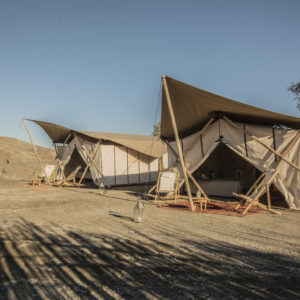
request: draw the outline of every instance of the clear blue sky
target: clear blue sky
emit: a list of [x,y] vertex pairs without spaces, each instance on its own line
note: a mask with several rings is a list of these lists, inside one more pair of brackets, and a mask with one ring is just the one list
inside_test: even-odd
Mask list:
[[[162,73],[215,93],[240,101],[275,111],[300,117],[291,93],[286,90],[291,81],[300,80],[300,41],[299,37],[300,19],[300,0],[199,1],[152,1],[50,0],[22,1],[0,0],[0,99],[1,103],[0,136],[15,136],[22,117],[54,122],[76,129],[95,131],[147,134],[152,134]],[[49,141],[38,127],[30,125],[37,144],[50,145]],[[25,130],[21,129],[16,137],[28,140]]]

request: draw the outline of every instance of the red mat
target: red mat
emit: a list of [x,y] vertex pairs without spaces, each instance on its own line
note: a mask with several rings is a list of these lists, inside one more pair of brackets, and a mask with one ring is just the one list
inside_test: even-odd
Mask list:
[[[247,206],[241,206],[236,210],[234,209],[237,204],[236,203],[224,202],[215,202],[211,201],[210,203],[207,203],[207,209],[201,211],[200,208],[200,204],[196,203],[195,204],[195,212],[200,213],[211,213],[224,215],[241,216],[242,216],[242,213],[246,207]],[[177,210],[190,211],[189,201],[184,201],[182,202],[164,204],[157,206],[160,208],[164,208],[173,209]],[[252,215],[256,213],[263,212],[263,210],[257,207],[252,207],[247,211],[246,215]]]

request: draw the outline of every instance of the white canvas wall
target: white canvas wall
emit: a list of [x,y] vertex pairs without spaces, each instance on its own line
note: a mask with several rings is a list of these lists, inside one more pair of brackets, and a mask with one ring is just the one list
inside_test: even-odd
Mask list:
[[[99,148],[97,148],[97,144],[86,140],[76,135],[71,142],[62,148],[59,148],[59,165],[61,166],[59,169],[59,178],[61,178],[64,168],[64,167],[70,160],[75,146],[86,165],[90,159],[88,154],[96,153],[94,160],[95,164],[91,164],[89,169],[93,180],[96,185],[100,185],[101,179],[106,186],[149,183],[157,181],[159,163],[157,159],[123,146],[112,144],[100,144]],[[163,157],[163,165],[167,168],[168,164],[167,153]],[[96,148],[98,152],[94,152]]]
[[127,147],[121,146],[115,146],[115,160],[116,180],[116,184],[119,185],[123,185],[128,184],[128,174],[127,170],[128,162]]
[[[246,131],[250,133],[246,135],[246,145],[245,142],[245,134],[244,125],[230,121],[229,119],[221,119],[212,124],[202,135],[202,146],[201,143],[201,138],[199,133],[194,134],[182,140],[183,147],[184,151],[193,145],[191,149],[183,155],[186,164],[192,172],[202,165],[216,147],[222,141],[227,146],[254,166],[261,171],[276,167],[278,163],[275,158],[275,154],[253,139],[253,136],[257,138],[262,142],[274,149],[273,129],[268,127],[249,125],[245,125]],[[278,166],[280,169],[279,175],[274,179],[274,184],[283,195],[290,208],[300,208],[300,172],[282,160]],[[297,134],[297,130],[278,129],[274,129],[275,145],[278,152],[282,153]],[[299,139],[286,158],[300,167],[300,141]],[[173,151],[169,149],[169,166],[176,161],[175,157],[172,153]],[[175,141],[169,144],[176,150]],[[180,165],[177,162],[177,166],[181,173]]]

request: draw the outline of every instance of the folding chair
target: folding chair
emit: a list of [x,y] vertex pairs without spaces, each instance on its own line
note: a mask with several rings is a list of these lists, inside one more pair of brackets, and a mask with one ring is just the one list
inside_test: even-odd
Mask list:
[[77,166],[75,170],[70,173],[66,178],[58,182],[54,183],[54,185],[61,187],[65,186],[66,185],[70,185],[69,182],[72,181],[74,186],[75,184],[76,186],[76,176],[79,171],[81,168],[81,166]]
[[[272,212],[277,214],[281,214],[282,213],[276,211],[271,208],[270,187],[274,179],[278,173],[280,169],[269,169],[262,173],[261,175],[256,181],[245,195],[243,194],[239,194],[233,193],[233,195],[237,197],[242,199],[239,203],[235,208],[236,211],[241,205],[248,204],[248,205],[243,212],[242,215],[245,215],[252,205],[253,206],[257,206],[263,209],[268,210]],[[268,207],[260,203],[259,204],[259,199],[267,192]]]
[[39,175],[36,177],[32,179],[32,185],[34,186],[35,184],[40,185],[41,183],[41,182],[45,181],[48,183],[52,182],[55,180],[55,176],[56,166],[54,165],[46,165]]
[[[179,175],[178,171],[174,172],[170,171],[166,171],[164,172],[159,172],[157,184],[156,193],[154,203],[155,201],[156,204],[157,200],[173,200],[173,198],[176,204],[176,200],[180,197],[179,182]],[[163,194],[168,194],[164,196],[160,195]]]
[[202,209],[206,210],[207,208],[207,202],[210,202],[210,200],[206,194],[201,187],[201,189],[199,189],[200,187],[198,184],[198,190],[200,193],[200,197],[193,197],[193,202],[195,203],[199,203],[200,205],[200,209],[202,212]]

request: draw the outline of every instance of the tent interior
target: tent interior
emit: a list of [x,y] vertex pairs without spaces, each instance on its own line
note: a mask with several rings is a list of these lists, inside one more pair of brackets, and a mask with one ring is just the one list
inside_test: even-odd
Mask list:
[[[246,160],[226,146],[223,142],[220,142],[203,164],[193,173],[195,178],[207,195],[214,197],[229,198],[233,198],[232,192],[241,193],[246,193],[261,174],[261,172]],[[286,203],[281,193],[272,184],[271,189],[271,197],[274,204],[287,207]],[[192,193],[196,193],[198,188],[190,181]],[[265,197],[262,197],[262,202],[266,201]]]
[[[75,148],[68,163],[66,165],[64,169],[64,176],[66,177],[70,175],[76,168],[77,166],[81,166],[81,168],[77,174],[76,177],[78,180],[81,178],[86,167],[86,163],[84,161],[76,148]],[[92,178],[89,167],[83,179],[83,181],[87,184],[92,185],[93,183]]]

